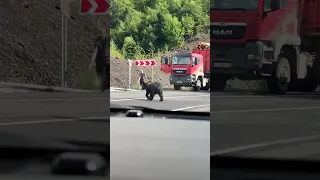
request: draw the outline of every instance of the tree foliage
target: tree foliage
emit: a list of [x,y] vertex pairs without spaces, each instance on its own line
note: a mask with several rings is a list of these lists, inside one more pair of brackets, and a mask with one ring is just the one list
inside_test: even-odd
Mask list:
[[113,42],[122,52],[125,58],[133,58],[135,53],[144,53],[146,54],[155,53],[155,51],[164,51],[170,48],[183,45],[186,40],[197,34],[207,30],[209,26],[209,14],[210,0],[115,0],[111,2],[111,20],[110,24],[111,28],[111,37]]

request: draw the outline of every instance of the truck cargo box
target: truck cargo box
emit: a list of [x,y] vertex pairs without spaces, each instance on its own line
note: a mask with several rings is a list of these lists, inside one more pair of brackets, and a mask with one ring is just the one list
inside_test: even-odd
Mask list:
[[198,49],[194,50],[193,49],[192,53],[201,54],[203,56],[204,64],[204,73],[210,73],[210,50],[196,50]]
[[300,2],[299,9],[298,14],[299,12],[299,22],[301,29],[301,35],[320,35],[320,0],[301,0]]

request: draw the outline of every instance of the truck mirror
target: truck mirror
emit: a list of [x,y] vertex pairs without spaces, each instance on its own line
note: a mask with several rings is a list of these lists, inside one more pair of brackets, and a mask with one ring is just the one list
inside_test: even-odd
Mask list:
[[167,61],[169,61],[167,57],[162,57],[161,59],[161,63],[168,65],[169,62]]
[[272,11],[275,11],[281,8],[281,5],[280,0],[271,0],[270,4],[271,2],[270,6]]

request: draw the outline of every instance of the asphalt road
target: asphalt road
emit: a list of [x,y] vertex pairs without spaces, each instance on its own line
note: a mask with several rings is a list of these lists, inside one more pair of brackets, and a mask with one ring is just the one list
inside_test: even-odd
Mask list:
[[[109,117],[109,92],[102,93],[98,92],[88,93],[79,93],[39,92],[12,91],[7,90],[0,93],[0,132],[19,134],[30,136],[47,138],[60,138],[75,139],[87,141],[98,141],[105,142],[109,140],[110,125],[108,119]],[[101,119],[107,120],[106,122],[101,122]]]
[[320,153],[320,94],[293,94],[278,96],[256,94],[243,92],[240,93],[228,92],[222,93],[211,93],[211,125],[210,129],[211,133],[211,155],[235,155],[237,156],[285,158],[315,158]]
[[[144,91],[118,91],[107,93],[88,93],[16,92],[5,91],[5,93],[0,93],[0,132],[12,133],[38,137],[61,138],[71,138],[92,141],[108,141],[110,126],[109,122],[98,122],[93,120],[97,118],[107,119],[109,115],[109,102],[121,105],[131,105],[175,111],[181,110],[190,111],[209,111],[211,106],[211,154],[230,154],[254,156],[291,157],[297,157],[304,156],[313,157],[320,152],[320,94],[292,94],[283,96],[261,95],[244,92],[233,92],[213,93],[205,92],[179,91],[165,91],[163,102],[159,101],[159,96],[152,101],[147,101],[144,95]],[[78,121],[79,118],[88,120]]]
[[159,96],[156,95],[153,101],[147,100],[145,96],[145,91],[111,91],[110,96],[110,102],[114,104],[126,106],[140,106],[157,109],[175,111],[191,111],[210,112],[210,92],[203,92],[181,91],[172,91],[168,90],[164,92],[164,101],[161,102]]

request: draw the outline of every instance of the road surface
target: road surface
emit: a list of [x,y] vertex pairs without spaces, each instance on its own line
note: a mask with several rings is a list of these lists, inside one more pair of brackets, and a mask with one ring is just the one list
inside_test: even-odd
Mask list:
[[243,92],[241,93],[226,92],[222,93],[211,93],[211,155],[227,155],[269,157],[291,158],[308,157],[314,157],[315,153],[319,154],[320,150],[320,94],[292,94],[283,96],[261,95],[257,95]]
[[164,92],[164,102],[158,101],[161,99],[156,95],[153,101],[148,101],[145,96],[145,91],[111,91],[110,96],[110,102],[115,104],[127,106],[140,106],[157,109],[175,111],[189,111],[210,112],[210,92],[202,92],[182,91],[178,91],[168,90]]
[[[320,107],[320,94],[294,94],[282,96],[259,95],[243,92],[236,93],[234,92],[212,93],[209,99],[209,92],[171,91],[165,91],[163,103],[157,97],[152,101],[147,101],[144,95],[144,91],[120,91],[110,92],[110,99],[108,92],[104,93],[64,93],[48,92],[44,93],[38,92],[14,92],[6,91],[6,93],[0,93],[0,132],[7,132],[39,137],[70,138],[85,140],[92,140],[109,141],[109,123],[92,121],[96,117],[105,117],[105,120],[109,115],[109,102],[121,105],[131,105],[175,111],[181,110],[192,111],[209,111],[211,106],[211,154],[218,154],[229,153],[238,155],[284,157],[309,156],[320,151]],[[88,118],[88,121],[75,121],[79,118]]]
[[[37,92],[14,91],[6,90],[0,93],[0,132],[13,133],[36,137],[63,138],[68,138],[92,141],[100,141],[105,142],[109,140],[109,122],[101,122],[101,119],[108,120],[109,114],[109,92],[101,93],[79,93]],[[79,119],[84,119],[80,121],[76,121]],[[99,121],[95,121],[98,117]]]

